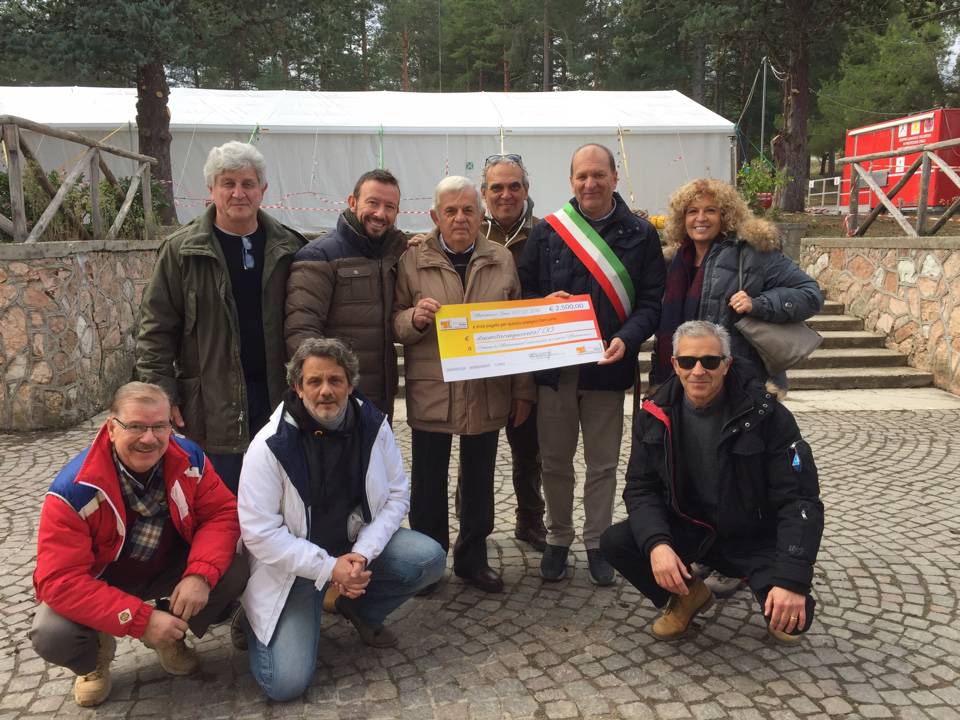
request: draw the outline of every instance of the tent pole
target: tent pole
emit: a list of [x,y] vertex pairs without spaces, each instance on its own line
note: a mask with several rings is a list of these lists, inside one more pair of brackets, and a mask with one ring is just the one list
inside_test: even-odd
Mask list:
[[635,206],[635,200],[634,191],[630,174],[624,140],[622,126],[618,126],[618,134],[621,154],[624,170],[626,176],[631,208]]

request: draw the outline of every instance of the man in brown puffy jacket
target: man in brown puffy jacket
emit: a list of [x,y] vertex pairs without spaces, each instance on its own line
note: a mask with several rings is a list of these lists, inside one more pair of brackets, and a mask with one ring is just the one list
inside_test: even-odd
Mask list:
[[466,178],[454,176],[443,179],[435,189],[432,217],[438,227],[402,257],[398,266],[393,323],[396,338],[405,345],[405,363],[407,418],[412,430],[412,482],[410,527],[431,536],[447,550],[449,543],[448,514],[448,466],[453,434],[460,435],[461,499],[460,534],[454,546],[454,572],[466,582],[486,592],[502,592],[503,580],[487,563],[486,539],[494,525],[494,474],[499,431],[509,422],[520,426],[529,414],[535,395],[532,377],[526,374],[444,383],[442,374],[434,317],[442,305],[520,299],[520,285],[510,252],[479,233],[482,218],[477,188]]
[[397,262],[406,247],[405,235],[394,226],[399,209],[400,191],[397,179],[387,170],[378,169],[365,173],[359,178],[334,230],[308,244],[295,255],[287,287],[284,333],[288,358],[307,337],[337,337],[345,341],[358,355],[360,363],[359,391],[392,420],[394,399],[397,391],[397,362],[390,320]]

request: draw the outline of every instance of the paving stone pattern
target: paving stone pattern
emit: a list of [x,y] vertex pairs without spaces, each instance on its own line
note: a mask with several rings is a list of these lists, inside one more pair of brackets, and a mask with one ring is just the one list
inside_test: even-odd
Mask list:
[[[797,416],[816,453],[827,511],[827,529],[816,574],[817,620],[800,647],[781,647],[767,637],[751,596],[745,591],[715,606],[688,637],[675,643],[656,642],[648,632],[655,611],[621,578],[613,588],[596,588],[589,582],[583,545],[574,545],[575,566],[568,581],[545,585],[538,576],[539,555],[512,538],[513,506],[509,453],[504,441],[497,467],[497,528],[490,542],[491,563],[504,571],[508,592],[490,597],[449,576],[435,596],[411,600],[391,618],[400,638],[399,649],[371,650],[360,644],[351,626],[339,616],[325,616],[316,678],[303,699],[280,705],[265,700],[250,675],[245,655],[231,649],[225,626],[213,629],[199,644],[203,671],[191,678],[169,678],[139,642],[121,639],[113,666],[114,687],[110,702],[94,710],[81,710],[71,701],[72,675],[37,658],[26,637],[34,606],[31,582],[38,510],[45,488],[60,466],[91,439],[95,425],[28,436],[0,435],[0,479],[5,487],[0,505],[0,622],[0,718],[64,717],[255,718],[584,718],[693,719],[960,718],[960,615],[956,575],[960,528],[960,410],[907,412],[810,412]],[[400,443],[409,460],[409,429],[399,428]],[[621,458],[625,465],[630,446],[625,441]]]

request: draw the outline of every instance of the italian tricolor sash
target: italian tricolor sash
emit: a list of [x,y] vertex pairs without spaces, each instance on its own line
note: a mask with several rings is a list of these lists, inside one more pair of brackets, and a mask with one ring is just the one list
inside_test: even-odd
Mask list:
[[571,204],[567,203],[562,209],[544,218],[560,236],[595,278],[612,304],[621,322],[625,321],[632,311],[635,300],[635,290],[631,279],[625,267],[606,242],[587,221]]

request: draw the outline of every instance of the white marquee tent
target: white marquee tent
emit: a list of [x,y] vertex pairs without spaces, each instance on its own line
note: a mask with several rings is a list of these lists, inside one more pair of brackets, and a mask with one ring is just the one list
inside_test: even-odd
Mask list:
[[[280,220],[306,231],[331,227],[358,175],[381,164],[398,175],[402,191],[400,227],[411,230],[428,228],[433,186],[444,174],[462,174],[478,181],[486,157],[499,152],[520,153],[531,177],[531,193],[539,215],[557,209],[569,196],[569,159],[573,149],[586,142],[602,142],[617,155],[620,193],[635,207],[662,213],[670,192],[686,180],[706,176],[730,180],[733,170],[732,123],[676,91],[635,92],[459,93],[240,91],[175,88],[170,97],[174,193],[182,222],[201,213],[207,193],[202,176],[203,162],[210,148],[229,140],[254,140],[267,159],[269,186],[264,204]],[[39,88],[0,87],[0,115],[9,114],[87,135],[136,152],[135,90],[79,87]],[[27,134],[45,169],[68,167],[81,151],[78,145]],[[133,162],[113,157],[110,167],[119,175],[130,175]]]

